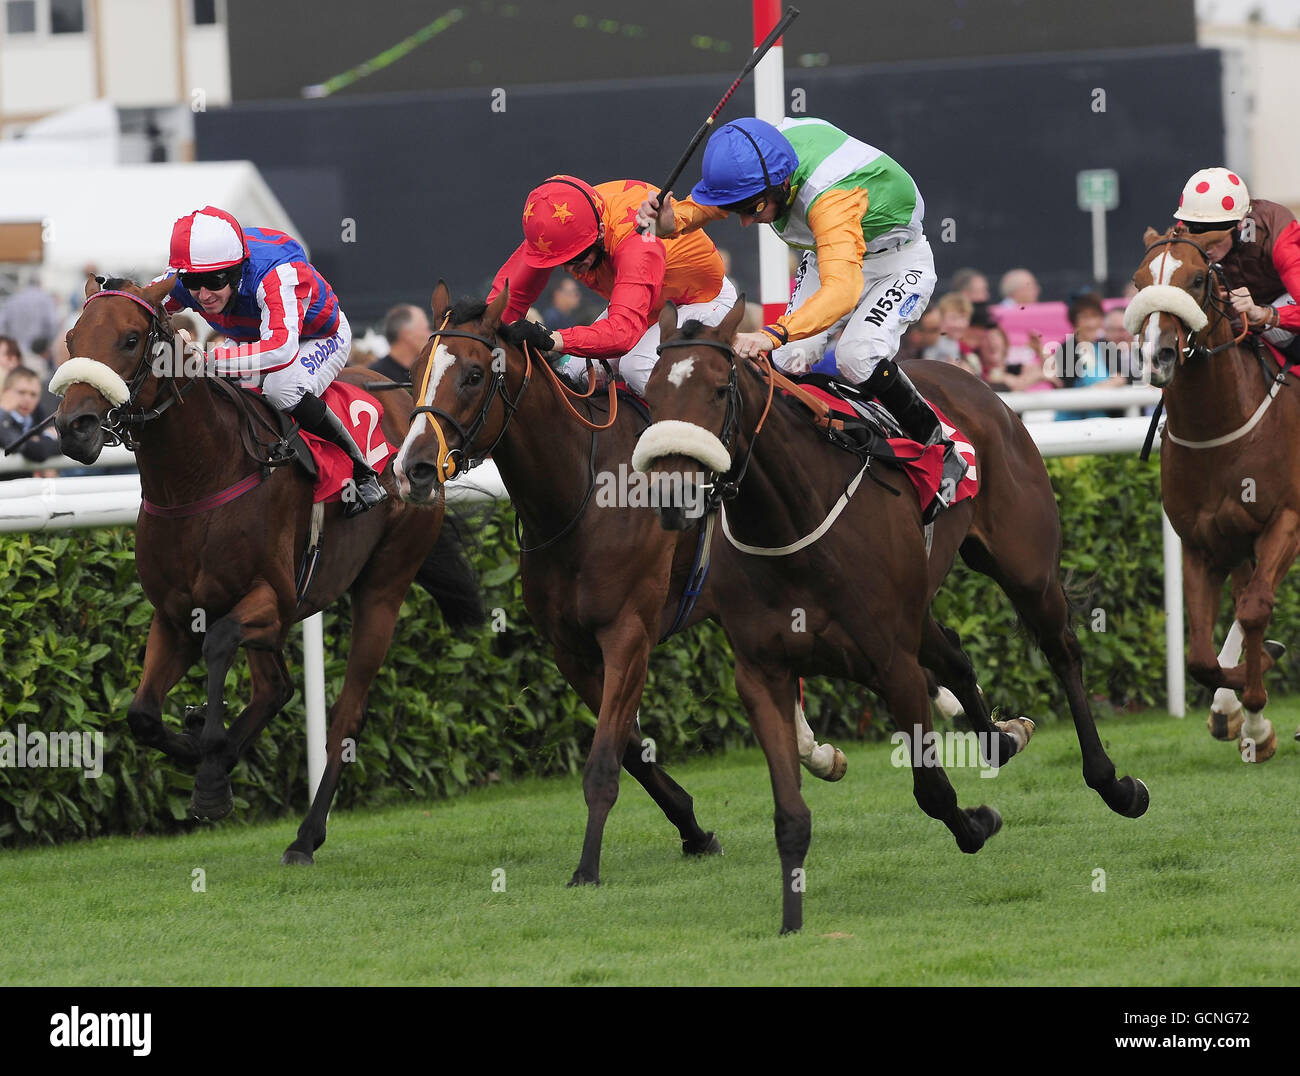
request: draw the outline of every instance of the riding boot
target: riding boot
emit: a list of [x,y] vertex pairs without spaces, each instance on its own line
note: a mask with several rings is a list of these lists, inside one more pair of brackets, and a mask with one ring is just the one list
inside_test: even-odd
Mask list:
[[301,400],[289,413],[305,431],[329,441],[344,451],[353,462],[353,496],[344,496],[344,516],[351,518],[385,501],[388,495],[381,484],[378,475],[367,462],[364,455],[352,436],[321,398],[309,392]]
[[956,450],[952,441],[944,436],[938,416],[905,374],[892,359],[881,362],[868,380],[857,387],[867,395],[872,395],[894,416],[905,434],[925,447],[937,444],[944,445],[943,475],[935,499],[923,515],[923,521],[929,523],[940,509],[950,507],[960,480],[966,475],[967,464]]

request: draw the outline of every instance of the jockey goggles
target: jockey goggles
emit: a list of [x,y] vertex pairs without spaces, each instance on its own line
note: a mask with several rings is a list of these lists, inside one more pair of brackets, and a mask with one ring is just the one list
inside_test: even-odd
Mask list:
[[242,264],[208,272],[183,272],[179,274],[182,286],[192,293],[202,289],[218,291],[227,286],[237,288],[242,276]]

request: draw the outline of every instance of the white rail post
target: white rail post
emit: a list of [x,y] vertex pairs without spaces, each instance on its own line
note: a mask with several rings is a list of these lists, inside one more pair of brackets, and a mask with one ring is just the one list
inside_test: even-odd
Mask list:
[[303,620],[304,690],[306,709],[307,756],[309,783],[309,800],[314,800],[324,773],[326,758],[326,731],[325,678],[323,644],[323,614],[319,612]]
[[1164,591],[1166,622],[1166,665],[1168,708],[1172,717],[1183,718],[1186,712],[1185,683],[1185,659],[1181,543],[1168,518],[1161,510],[1163,543]]

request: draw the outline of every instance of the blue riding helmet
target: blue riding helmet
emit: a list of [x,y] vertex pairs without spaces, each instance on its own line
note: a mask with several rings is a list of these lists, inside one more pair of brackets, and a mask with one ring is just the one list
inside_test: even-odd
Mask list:
[[711,136],[704,150],[701,181],[691,190],[691,197],[697,204],[713,206],[736,204],[782,183],[794,173],[798,162],[796,153],[788,140],[773,125],[755,118],[743,118],[724,125]]

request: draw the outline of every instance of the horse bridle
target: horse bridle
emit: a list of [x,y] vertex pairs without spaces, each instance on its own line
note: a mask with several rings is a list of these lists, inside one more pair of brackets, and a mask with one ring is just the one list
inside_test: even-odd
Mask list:
[[[743,400],[739,385],[739,370],[734,349],[723,341],[706,338],[686,338],[682,337],[659,345],[655,351],[659,356],[668,349],[704,346],[711,347],[723,353],[728,359],[730,371],[727,387],[727,407],[719,439],[730,456],[732,452],[732,440],[736,437],[743,412]],[[705,516],[715,510],[723,500],[733,499],[737,494],[750,462],[756,441],[771,405],[774,384],[769,377],[769,396],[763,415],[750,439],[745,454],[738,467],[734,461],[730,470],[724,474],[715,474],[714,481],[706,486]]]
[[127,383],[128,398],[125,404],[110,407],[101,423],[109,445],[119,444],[133,451],[137,443],[129,428],[141,426],[159,417],[174,404],[180,401],[192,383],[188,381],[178,388],[174,374],[168,379],[172,394],[161,404],[146,411],[131,411],[135,398],[151,372],[150,363],[160,342],[172,345],[176,336],[168,321],[165,325],[163,313],[141,297],[129,291],[110,289],[103,289],[88,296],[83,304],[83,312],[90,302],[100,297],[122,297],[130,300],[148,312],[150,321],[141,358]]
[[[504,364],[500,370],[495,370],[478,414],[467,429],[448,413],[431,405],[420,405],[414,408],[411,415],[428,414],[446,422],[461,438],[461,445],[455,448],[447,447],[443,458],[438,461],[439,468],[443,467],[444,461],[452,467],[452,473],[440,476],[445,480],[461,470],[470,470],[482,463],[498,445],[520,404],[531,379],[531,358],[525,349],[526,366],[521,386],[512,400],[508,394]],[[474,456],[468,456],[469,448],[487,423],[489,411],[499,395],[503,404],[505,415],[498,435],[486,450]],[[429,366],[432,367],[440,339],[447,337],[463,338],[473,340],[485,346],[493,355],[500,344],[483,336],[461,330],[441,327],[431,335]],[[435,422],[435,430],[442,442],[440,430]],[[426,389],[422,385],[421,396]]]
[[[1202,256],[1207,268],[1203,295],[1197,305],[1208,320],[1211,309],[1221,318],[1231,323],[1231,312],[1229,305],[1217,299],[1214,287],[1216,283],[1223,287],[1224,293],[1228,291],[1226,277],[1221,263],[1212,261],[1206,249],[1193,240],[1182,235],[1173,235],[1156,241],[1149,245],[1144,252],[1144,267],[1149,264],[1151,251],[1159,247],[1180,244],[1190,245]],[[1205,359],[1237,345],[1249,333],[1249,325],[1245,326],[1242,333],[1229,341],[1214,348],[1208,348],[1196,341],[1197,330],[1189,330],[1184,338],[1182,319],[1175,316],[1181,354],[1185,360]]]

